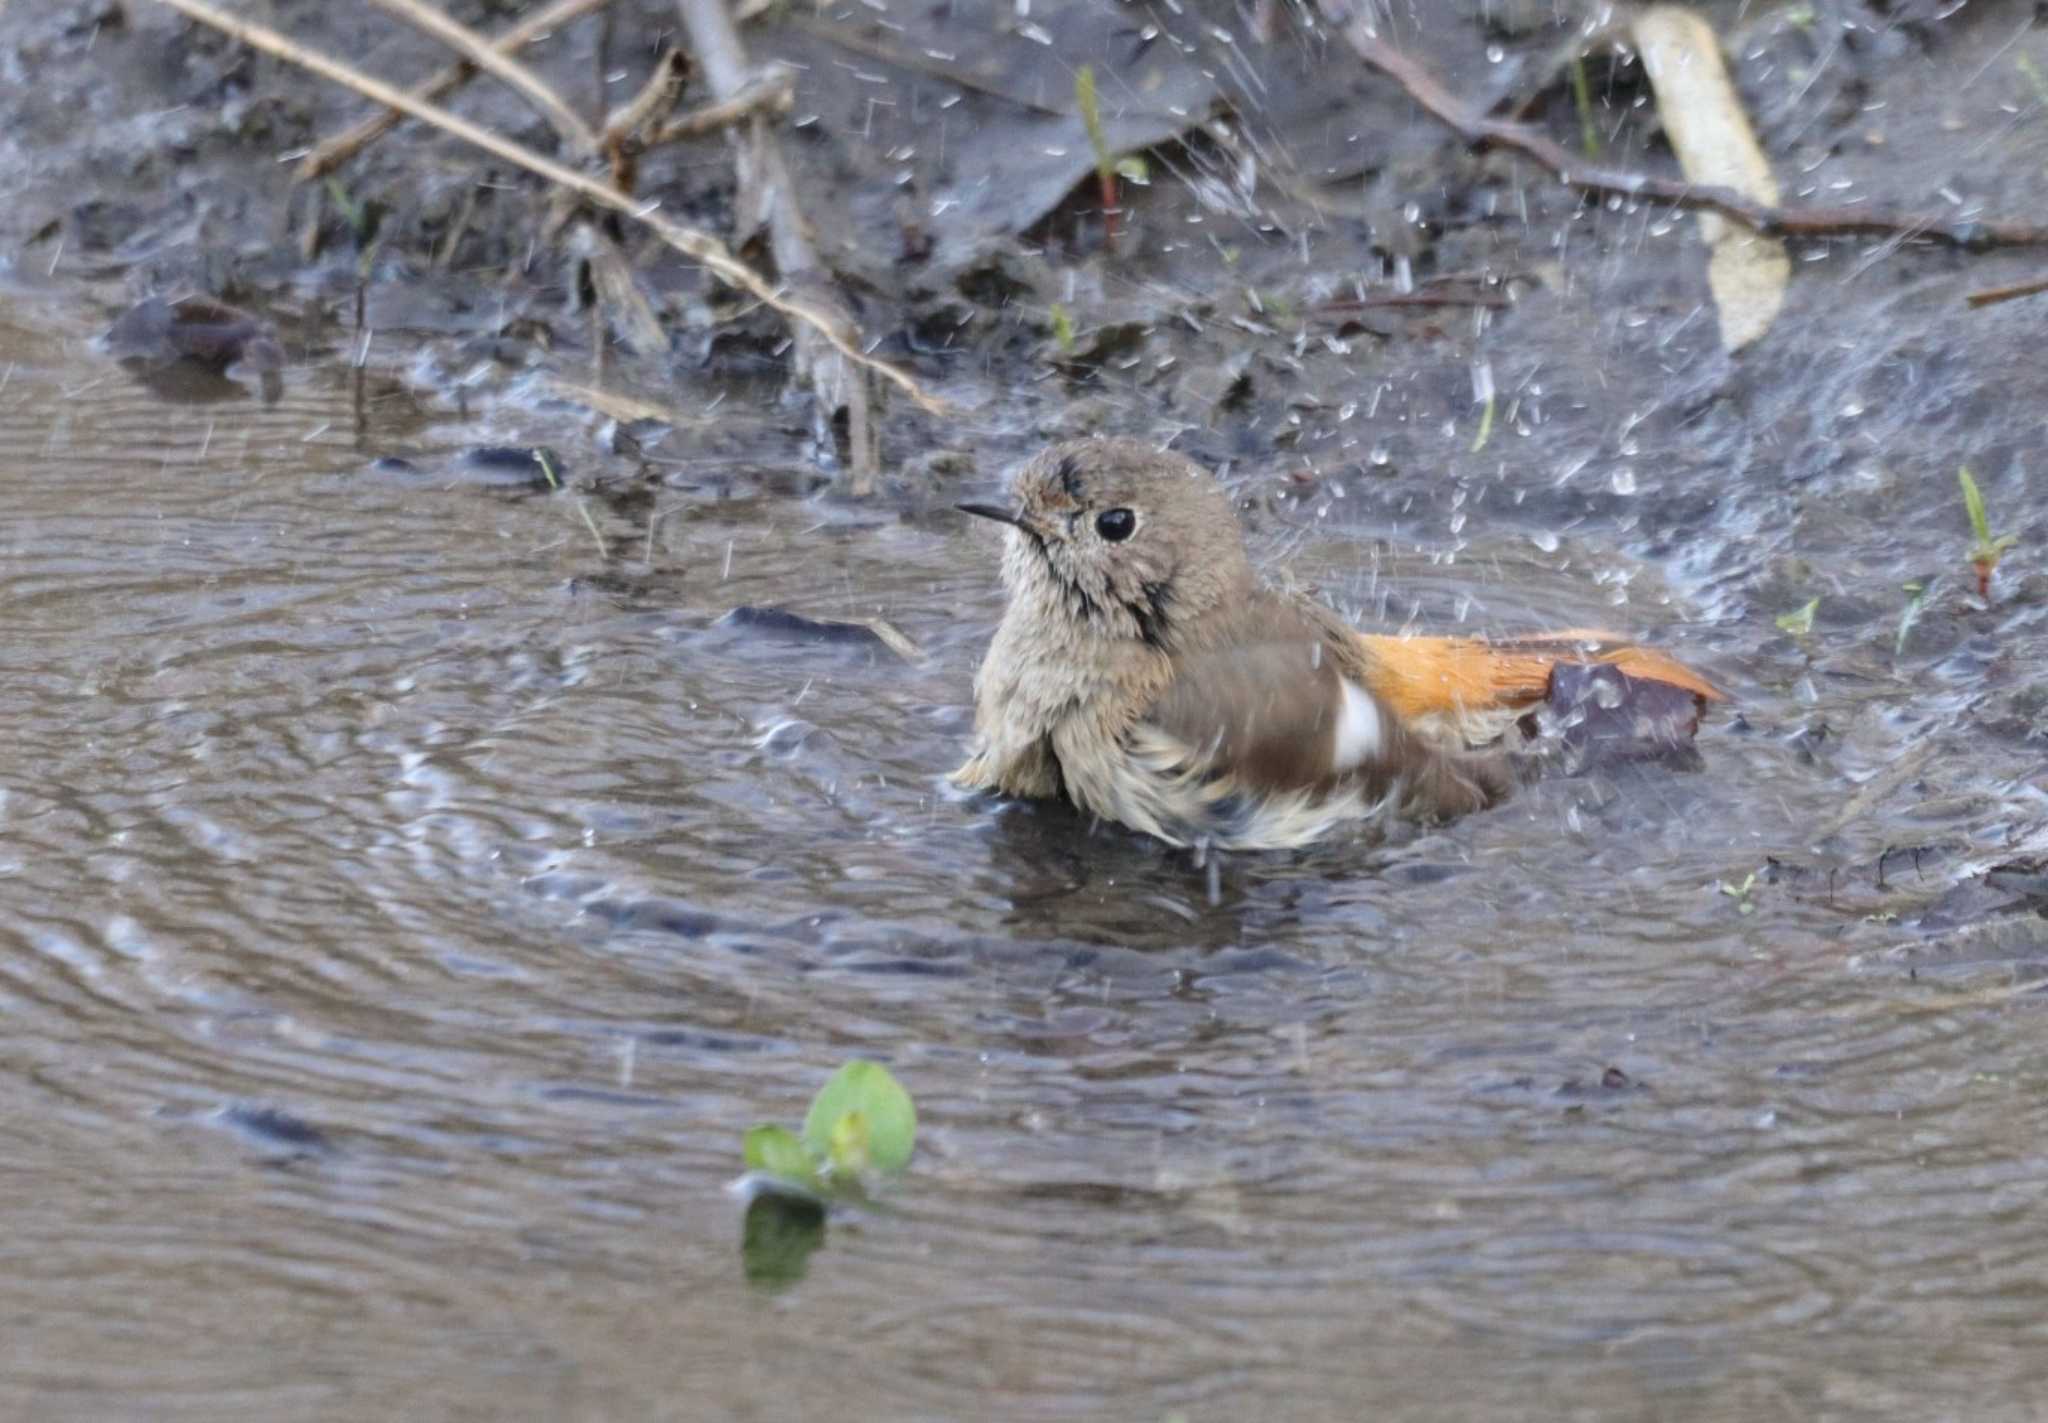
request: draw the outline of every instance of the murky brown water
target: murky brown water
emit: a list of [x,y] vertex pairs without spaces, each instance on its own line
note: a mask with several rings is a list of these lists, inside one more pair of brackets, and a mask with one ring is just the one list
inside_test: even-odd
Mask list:
[[[0,452],[9,488],[0,559],[0,980],[6,1339],[0,1411],[16,1417],[964,1417],[2030,1416],[2048,1379],[2041,1191],[2048,1135],[2039,1001],[2011,990],[2044,941],[2033,916],[1951,941],[1888,920],[2040,837],[2039,741],[1975,739],[1957,717],[1968,639],[1916,689],[1842,643],[1816,667],[1731,597],[1715,569],[1756,509],[1712,506],[1665,565],[1698,579],[1670,589],[1596,530],[1544,531],[1542,503],[1479,495],[1417,514],[1409,537],[1470,544],[1450,566],[1283,507],[1260,521],[1261,545],[1383,615],[1499,626],[1615,620],[1690,648],[1741,698],[1703,734],[1704,775],[1655,768],[1546,782],[1501,811],[1396,845],[1229,859],[1214,884],[1185,857],[1051,809],[965,803],[940,788],[963,738],[971,663],[999,608],[986,535],[953,518],[865,517],[798,499],[663,492],[659,530],[590,500],[610,566],[568,496],[520,497],[457,470],[454,452],[499,432],[372,401],[363,427],[344,371],[295,368],[281,403],[166,404],[85,345],[95,318],[52,296],[0,297]],[[826,1073],[856,1053],[889,1062],[921,1106],[921,1150],[889,1213],[837,1223],[803,1284],[771,1297],[744,1283],[731,1181],[746,1125],[795,1118]],[[919,666],[711,627],[737,603],[894,620],[932,653]],[[1724,894],[1771,855],[1814,868],[1808,881]],[[2026,657],[2042,649],[2037,606],[1988,635]],[[1833,734],[1819,764],[1788,733],[1820,718]],[[1686,467],[1683,444],[1640,452],[1640,467]],[[415,471],[367,468],[401,448]]]

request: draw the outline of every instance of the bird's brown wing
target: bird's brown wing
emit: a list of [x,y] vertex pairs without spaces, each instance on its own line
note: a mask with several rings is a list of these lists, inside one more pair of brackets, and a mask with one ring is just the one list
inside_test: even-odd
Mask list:
[[1172,683],[1139,720],[1185,745],[1193,759],[1231,774],[1247,788],[1266,790],[1313,789],[1332,779],[1335,718],[1342,705],[1336,661],[1309,628],[1297,625],[1287,639],[1244,643],[1178,657]]

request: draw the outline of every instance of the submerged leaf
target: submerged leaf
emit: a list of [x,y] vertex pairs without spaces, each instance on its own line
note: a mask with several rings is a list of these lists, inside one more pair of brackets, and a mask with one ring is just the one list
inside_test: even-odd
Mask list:
[[767,1194],[753,1200],[745,1214],[741,1247],[743,1265],[748,1282],[765,1289],[781,1289],[804,1277],[809,1257],[825,1240],[825,1211],[816,1203]]

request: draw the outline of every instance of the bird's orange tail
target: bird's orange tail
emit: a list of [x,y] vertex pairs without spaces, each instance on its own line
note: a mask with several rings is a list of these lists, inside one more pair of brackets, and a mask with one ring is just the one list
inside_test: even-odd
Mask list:
[[1513,717],[1545,701],[1551,695],[1554,670],[1565,664],[1603,664],[1613,666],[1631,678],[1688,691],[1704,702],[1726,700],[1726,694],[1670,656],[1599,631],[1576,629],[1497,640],[1474,637],[1359,635],[1376,668],[1373,690],[1403,718],[1424,726],[1443,725],[1463,731],[1470,739],[1487,739],[1482,727],[1496,733]]

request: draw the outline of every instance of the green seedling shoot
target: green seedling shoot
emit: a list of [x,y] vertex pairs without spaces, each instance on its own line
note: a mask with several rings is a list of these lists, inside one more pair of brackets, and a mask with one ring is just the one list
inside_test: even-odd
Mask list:
[[1076,103],[1095,157],[1099,196],[1104,211],[1106,243],[1113,249],[1120,231],[1119,178],[1143,185],[1149,180],[1149,170],[1143,158],[1133,155],[1119,158],[1111,148],[1102,123],[1092,67],[1084,65],[1075,74]]
[[1736,900],[1736,908],[1740,915],[1747,916],[1754,912],[1755,907],[1750,895],[1757,881],[1754,872],[1748,874],[1740,885],[1731,885],[1724,881],[1718,883],[1718,888],[1720,893]]
[[1063,304],[1055,303],[1051,308],[1050,313],[1053,335],[1058,346],[1063,355],[1072,355],[1076,346],[1076,333],[1072,318]]
[[1798,609],[1779,615],[1775,620],[1776,627],[1794,637],[1804,637],[1811,633],[1820,599],[1816,597]]
[[1582,148],[1588,158],[1597,158],[1602,148],[1594,117],[1592,99],[1583,56],[1574,55],[1569,66],[1570,82],[1575,105],[1580,123]]
[[1931,579],[1904,583],[1902,587],[1908,600],[1902,611],[1895,640],[1894,657],[1902,655],[1908,636],[1924,610],[1932,587]]
[[1994,537],[1990,531],[1987,512],[1981,493],[1967,466],[1959,467],[1958,477],[1975,540],[1970,552],[1970,560],[1976,571],[1980,598],[1988,603],[1991,576],[2003,554],[2017,543],[2017,536],[2009,533]]
[[744,1133],[742,1154],[749,1170],[759,1174],[773,1190],[821,1201],[864,1198],[871,1186],[901,1173],[907,1167],[915,1145],[916,1111],[908,1092],[878,1063],[855,1059],[835,1073],[813,1099],[800,1134],[775,1125],[757,1125]]

